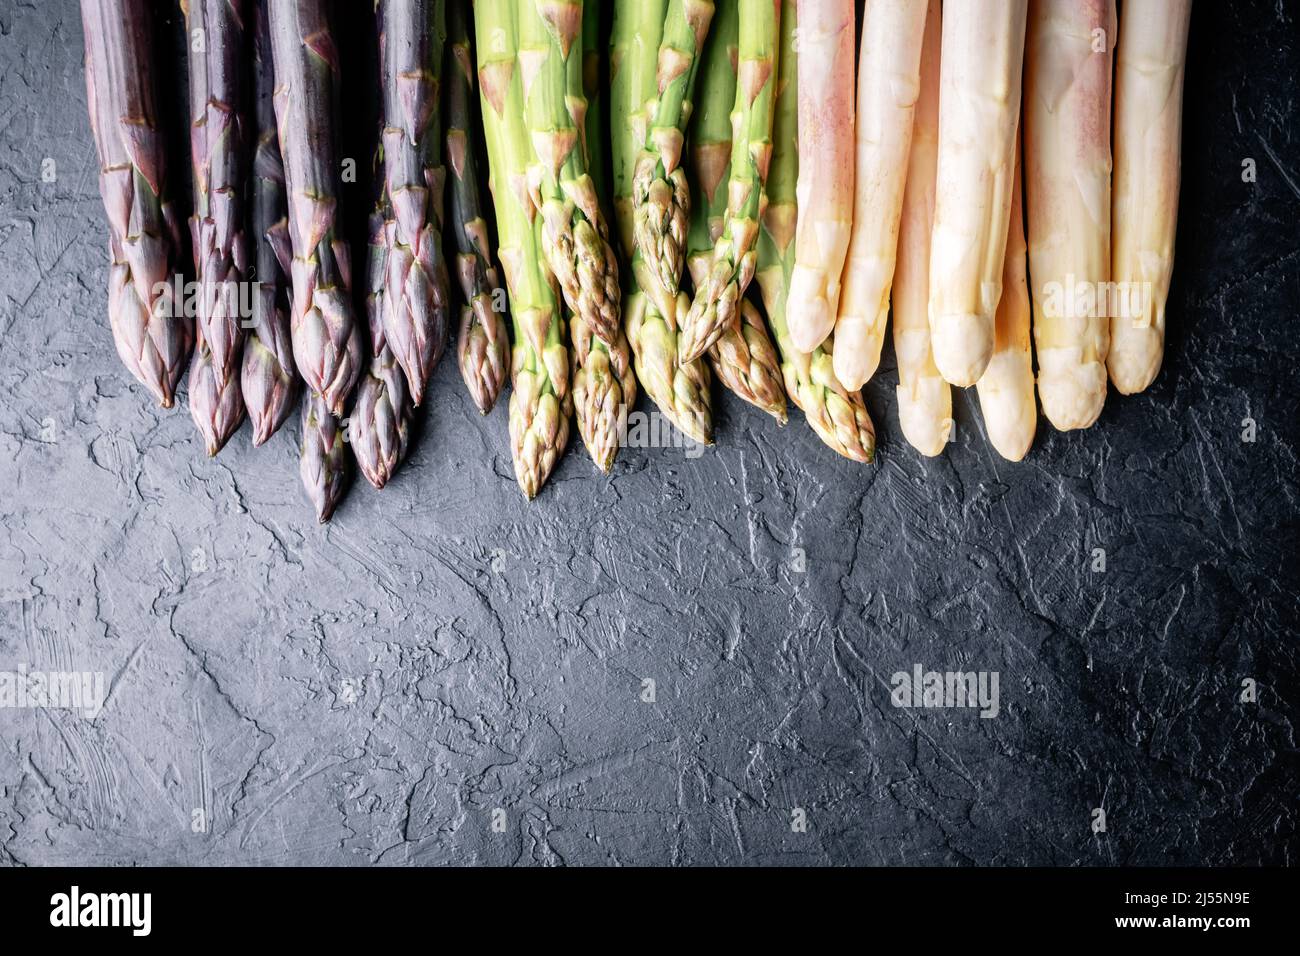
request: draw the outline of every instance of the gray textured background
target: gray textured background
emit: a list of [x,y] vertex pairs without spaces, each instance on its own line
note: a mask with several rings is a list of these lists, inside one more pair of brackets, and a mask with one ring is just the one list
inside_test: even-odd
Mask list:
[[[834,863],[957,864],[1294,863],[1296,858],[1296,357],[1300,206],[1294,5],[1198,3],[1193,23],[1182,213],[1165,369],[1147,395],[1111,399],[1098,426],[1083,434],[1041,433],[1026,463],[1004,464],[985,443],[973,394],[957,399],[958,440],[940,461],[922,460],[897,435],[892,355],[867,395],[882,438],[878,463],[862,468],[834,458],[796,416],[785,430],[727,396],[719,402],[719,446],[693,462],[672,449],[624,449],[608,480],[574,446],[537,502],[525,505],[512,480],[504,408],[482,420],[445,359],[422,435],[401,475],[381,495],[359,484],[328,528],[316,527],[296,477],[296,421],[258,452],[244,431],[209,462],[184,408],[161,413],[116,361],[105,317],[106,239],[86,112],[76,3],[0,1],[0,667],[104,671],[110,699],[95,721],[52,710],[0,710],[0,863]],[[888,675],[915,665],[1000,672],[1001,716],[891,708]],[[1243,677],[1259,681],[1259,703],[1237,700]],[[793,807],[807,810],[807,833],[791,831]],[[1107,832],[1091,832],[1092,808],[1106,809]],[[1242,159],[1256,160],[1258,182],[1241,182]],[[368,205],[363,185],[350,201],[357,221]],[[57,161],[57,182],[40,181],[44,158]],[[1106,571],[1090,571],[1093,548],[1106,549]],[[492,809],[505,809],[506,832],[491,832]],[[644,677],[656,681],[656,702],[640,700]],[[1257,441],[1240,440],[1245,418],[1257,421]],[[183,152],[172,165],[183,197]],[[191,832],[198,807],[210,825]]]

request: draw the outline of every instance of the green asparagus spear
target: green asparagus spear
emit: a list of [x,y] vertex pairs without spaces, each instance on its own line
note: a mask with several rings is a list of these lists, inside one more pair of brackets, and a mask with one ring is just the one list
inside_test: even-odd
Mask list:
[[656,87],[646,107],[646,126],[641,155],[637,158],[633,181],[635,243],[667,295],[675,297],[680,287],[690,209],[690,188],[682,165],[686,127],[690,117],[697,70],[714,11],[713,0],[669,0],[656,61]]
[[567,443],[572,402],[569,386],[569,362],[564,340],[564,323],[555,291],[543,264],[536,211],[528,186],[531,146],[523,116],[523,83],[515,8],[521,0],[475,0],[474,7],[478,75],[491,187],[499,234],[499,251],[510,294],[514,333],[511,374],[513,387],[510,402],[510,433],[516,478],[526,498],[533,499],[550,474]]
[[632,349],[637,377],[660,411],[682,432],[701,444],[712,444],[712,421],[709,371],[704,359],[682,364],[678,357],[678,317],[686,315],[690,299],[682,292],[669,296],[654,275],[646,275],[646,285],[654,294],[643,292],[637,275],[646,273],[645,261],[634,241],[633,175],[646,135],[645,107],[657,91],[656,63],[668,0],[621,0],[615,5],[611,55],[610,142],[613,158],[614,208],[623,251],[632,258],[632,271],[625,284],[624,325]]
[[[722,3],[704,56],[706,69],[700,81],[699,104],[691,130],[694,185],[692,224],[688,239],[688,262],[699,296],[717,262],[716,252],[731,221],[725,184],[732,180],[733,123],[728,114],[729,105],[738,99],[734,54],[741,22],[736,15],[745,8],[743,3]],[[784,424],[787,419],[786,398],[783,390],[778,358],[760,314],[742,298],[732,309],[736,316],[723,328],[707,354],[714,372],[727,388]]]
[[581,145],[586,106],[582,83],[581,23],[583,0],[520,0],[512,5],[518,18],[519,65],[532,153],[528,181],[543,224],[543,251],[570,310],[603,340],[613,344],[619,329],[620,308],[618,266]]
[[[726,217],[715,240],[707,273],[697,277],[695,298],[683,325],[681,352],[684,359],[694,359],[711,347],[727,329],[737,326],[739,305],[755,271],[755,246],[763,209],[763,187],[770,160],[772,126],[779,51],[780,0],[739,0],[739,31],[736,87],[731,119],[731,162],[726,194]],[[726,64],[717,64],[714,69],[726,69]]]
[[[609,472],[620,443],[622,424],[636,400],[636,380],[632,370],[630,345],[622,328],[618,329],[614,342],[607,345],[587,325],[581,315],[575,314],[570,318],[574,404],[579,431],[595,463],[604,472]],[[583,49],[583,90],[587,102],[582,146],[602,217],[609,216],[609,206],[606,199],[609,182],[606,172],[607,146],[610,135],[599,76],[600,5],[589,1],[584,5],[582,37]]]
[[458,344],[459,368],[476,406],[484,415],[492,409],[500,393],[508,371],[510,343],[505,311],[493,307],[504,304],[504,290],[491,252],[492,244],[480,183],[482,157],[481,126],[477,109],[476,74],[469,28],[471,15],[468,0],[450,0],[447,17],[449,42],[444,67],[447,162],[451,175],[451,207],[450,224],[457,248],[456,269],[465,300],[460,313]]
[[774,128],[774,149],[767,183],[768,201],[757,246],[757,278],[770,325],[781,354],[785,387],[792,401],[805,412],[808,423],[825,444],[846,458],[866,462],[873,458],[875,443],[874,429],[860,392],[844,390],[833,371],[833,336],[810,354],[801,352],[793,345],[786,318],[786,303],[795,254],[798,115],[796,55],[793,47],[795,0],[784,0],[778,90]]

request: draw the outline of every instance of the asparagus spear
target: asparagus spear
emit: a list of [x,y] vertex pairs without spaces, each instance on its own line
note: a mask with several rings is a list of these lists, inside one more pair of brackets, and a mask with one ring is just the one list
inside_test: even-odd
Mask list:
[[637,159],[633,179],[634,226],[636,244],[666,295],[675,298],[679,291],[690,212],[690,188],[681,165],[697,70],[715,5],[711,0],[668,0],[656,62],[657,85],[645,107],[645,129],[642,155]]
[[348,464],[349,456],[344,444],[344,429],[341,420],[331,412],[325,399],[311,390],[305,390],[301,408],[302,445],[300,451],[300,476],[321,523],[327,522],[346,491],[350,473]]
[[[632,370],[631,349],[623,329],[619,327],[614,343],[607,345],[596,336],[581,315],[575,314],[570,319],[573,394],[579,432],[594,461],[603,472],[609,472],[621,440],[621,431],[627,412],[635,406],[636,380]],[[584,4],[582,29],[583,59],[582,80],[585,108],[576,109],[575,114],[584,116],[582,146],[602,218],[609,215],[606,143],[611,139],[599,74],[600,7],[596,2]]]
[[245,109],[243,73],[247,51],[248,12],[244,0],[181,0],[189,39],[188,47],[191,155],[194,174],[194,210],[189,222],[199,294],[197,324],[212,360],[193,365],[210,371],[215,386],[224,392],[228,386],[237,389],[244,333],[239,312],[240,286],[249,272],[249,252],[244,220],[247,173],[244,148],[248,125]]
[[1136,315],[1122,308],[1111,318],[1108,366],[1111,381],[1122,394],[1134,394],[1148,387],[1159,370],[1163,354],[1166,304],[1172,273],[1179,187],[1182,96],[1191,0],[1126,0],[1122,6],[1115,86],[1113,228],[1111,280],[1122,290],[1137,286],[1142,301]]
[[[780,0],[739,0],[739,26],[737,81],[731,123],[730,171],[727,184],[725,221],[717,234],[707,272],[696,278],[696,294],[684,323],[679,352],[685,362],[699,357],[738,321],[740,301],[755,271],[755,242],[763,209],[763,187],[769,164],[778,51]],[[715,187],[706,190],[712,197],[717,191]]]
[[295,364],[308,388],[323,398],[332,415],[340,415],[362,366],[362,342],[350,299],[350,252],[336,228],[338,179],[334,134],[339,65],[327,15],[327,0],[270,3],[270,27],[276,84],[275,105],[287,186],[290,233],[293,253],[292,339]]
[[829,335],[810,353],[797,349],[787,323],[787,300],[796,257],[797,189],[799,166],[798,66],[793,41],[796,23],[794,0],[784,0],[778,92],[775,108],[772,163],[767,181],[768,201],[758,242],[757,280],[778,349],[786,390],[794,403],[803,410],[810,426],[825,444],[844,457],[867,463],[874,457],[875,433],[860,392],[846,390],[836,379],[833,369],[834,335]]
[[202,326],[196,326],[196,342],[188,378],[189,404],[192,418],[204,438],[206,454],[210,457],[215,456],[237,430],[243,420],[245,411],[238,378],[232,376],[223,384],[218,384],[216,371],[217,363],[214,351],[206,341]]
[[444,68],[444,109],[447,121],[446,148],[452,186],[450,223],[457,250],[456,270],[465,300],[459,316],[458,355],[462,377],[477,407],[484,415],[493,408],[507,376],[510,344],[506,316],[494,306],[504,302],[504,291],[492,254],[492,241],[479,180],[482,145],[478,114],[470,106],[476,100],[474,54],[469,32],[470,8],[466,0],[450,0],[447,13],[449,43]]
[[515,6],[521,0],[474,0],[475,34],[483,40],[476,45],[478,75],[491,187],[499,234],[499,251],[510,294],[514,333],[511,373],[513,388],[510,400],[510,431],[516,479],[526,497],[532,499],[546,480],[567,443],[572,400],[569,389],[569,362],[564,340],[564,324],[555,292],[543,265],[538,231],[534,227],[537,212],[528,188],[531,146],[523,118],[523,84]]
[[388,207],[392,214],[382,235],[386,244],[386,307],[383,311],[384,341],[372,341],[372,354],[378,358],[383,343],[391,348],[406,378],[412,403],[421,404],[428,380],[445,347],[449,328],[448,277],[442,246],[442,228],[445,170],[442,164],[439,89],[445,35],[444,3],[439,0],[379,0],[381,85],[383,103],[382,154]]
[[1112,56],[1116,29],[1115,0],[1042,0],[1031,5],[1027,29],[1024,119],[1024,169],[1027,189],[1028,235],[1034,315],[1033,330],[1039,366],[1038,389],[1045,415],[1058,430],[1090,427],[1104,405],[1107,387],[1106,357],[1109,345],[1109,321],[1103,309],[1061,308],[1061,291],[1071,298],[1078,282],[1095,295],[1106,287],[1110,270],[1110,123]]
[[[688,264],[695,284],[697,304],[716,271],[728,227],[734,223],[728,197],[737,193],[724,191],[723,183],[734,184],[738,179],[731,173],[736,140],[731,133],[742,114],[728,114],[729,104],[743,102],[745,94],[739,89],[733,55],[744,42],[744,4],[741,0],[738,18],[736,4],[724,4],[714,25],[714,36],[708,47],[691,134],[695,194],[692,200],[692,223],[688,238]],[[785,424],[787,413],[779,361],[760,314],[750,305],[746,307],[737,283],[732,288],[742,299],[728,307],[734,315],[720,330],[707,352],[713,372],[728,389]],[[765,175],[771,147],[771,122],[766,127],[761,166]],[[765,48],[771,51],[771,64],[775,67],[778,37],[774,34]],[[753,77],[756,67],[741,67],[740,82]],[[750,263],[744,270],[753,272],[756,254],[752,249],[744,255]],[[765,79],[764,89],[774,91],[777,77],[773,74]],[[757,212],[766,205],[762,198],[749,205]],[[764,184],[751,182],[748,186],[761,192]],[[749,37],[750,48],[757,47],[756,39]]]
[[984,373],[975,385],[991,442],[1000,455],[1011,461],[1019,461],[1024,457],[1033,441],[1037,422],[1030,337],[1030,304],[1025,272],[1026,248],[1021,197],[1021,172],[1019,151],[1017,151],[1012,191],[1003,275],[1003,292],[996,311],[994,351]]
[[258,135],[252,164],[253,182],[250,218],[256,244],[255,277],[258,283],[252,303],[251,329],[245,339],[240,387],[252,426],[254,446],[263,444],[286,420],[297,396],[297,376],[293,361],[286,281],[292,257],[286,214],[287,208],[284,177],[273,103],[274,80],[269,33],[268,0],[258,0],[255,10],[254,51],[255,107]]
[[864,16],[858,85],[856,140],[856,187],[852,227],[836,324],[835,372],[846,388],[859,389],[877,370],[885,333],[897,248],[916,98],[927,4],[916,0],[883,0],[868,5]]
[[347,438],[362,474],[377,490],[382,490],[405,457],[413,411],[405,376],[394,351],[387,341],[386,330],[394,321],[389,314],[393,310],[395,301],[391,293],[389,260],[395,253],[393,209],[384,187],[370,222],[369,265],[370,286],[366,300],[369,331],[372,345],[372,357],[357,386],[356,399],[347,420]]
[[583,7],[581,0],[520,0],[516,3],[525,107],[532,149],[529,176],[534,202],[542,218],[545,256],[570,310],[607,343],[615,343],[619,328],[620,310],[618,266],[580,144],[586,99],[582,89],[582,54],[580,38]]
[[88,107],[100,165],[99,183],[110,230],[109,319],[119,357],[134,377],[152,393],[162,407],[170,408],[193,343],[193,323],[181,313],[170,284],[179,245],[178,226],[166,193],[165,149],[158,127],[153,60],[152,6],[145,0],[82,0]]
[[[805,353],[817,347],[834,328],[854,212],[854,66],[855,10],[853,0],[802,0],[798,3],[799,45],[797,87],[799,153],[797,190],[799,213],[795,242],[795,262],[788,293],[786,315],[793,343]],[[844,354],[849,338],[841,334],[838,354]],[[873,2],[867,14],[874,18],[881,5]],[[867,63],[864,44],[864,76],[873,64]]]
[[[682,364],[678,356],[679,319],[689,309],[689,299],[681,290],[671,297],[651,273],[633,237],[635,216],[632,199],[632,178],[646,138],[645,106],[657,92],[657,58],[667,1],[621,0],[615,6],[611,53],[611,151],[613,159],[614,209],[623,250],[632,260],[631,274],[625,282],[623,316],[638,379],[664,416],[679,430],[701,444],[712,444],[712,421],[709,370],[704,358]],[[651,294],[644,291],[638,276],[643,274]],[[734,11],[734,1],[723,5]]]
[[899,230],[897,258],[892,285],[893,336],[898,365],[899,383],[896,390],[901,430],[908,442],[924,455],[935,456],[943,450],[952,432],[951,389],[934,364],[927,310],[928,297],[930,240],[933,223],[938,136],[941,16],[939,0],[929,0],[920,63],[920,86],[914,114],[914,123]]
[[935,214],[931,244],[929,314],[935,363],[947,381],[960,387],[974,384],[986,367],[994,345],[995,313],[999,299],[1019,111],[1027,0],[987,0],[981,3],[953,3],[945,10],[942,27],[939,140]]

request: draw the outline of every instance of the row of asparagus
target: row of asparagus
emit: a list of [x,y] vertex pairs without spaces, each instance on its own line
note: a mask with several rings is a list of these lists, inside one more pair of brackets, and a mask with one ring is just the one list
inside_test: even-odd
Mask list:
[[[340,228],[339,65],[328,0],[186,0],[194,194],[190,233],[200,294],[193,324],[171,292],[181,238],[167,192],[147,0],[83,0],[89,100],[111,237],[110,318],[121,359],[167,407],[188,361],[190,409],[212,455],[248,417],[260,445],[301,405],[301,476],[322,521],[346,491],[350,459],[380,489],[404,459],[413,417],[451,332],[450,272],[461,289],[457,350],[462,377],[479,409],[490,411],[510,374],[509,427],[516,480],[531,499],[568,445],[571,418],[597,466],[610,469],[639,383],[662,414],[694,441],[712,443],[711,378],[784,423],[792,400],[824,443],[851,460],[871,461],[876,439],[860,390],[877,368],[892,301],[901,431],[921,452],[937,455],[952,432],[950,385],[976,385],[993,446],[1008,459],[1025,455],[1037,423],[1030,329],[1038,351],[1037,394],[1056,428],[1088,427],[1100,412],[1109,375],[1123,393],[1144,389],[1159,367],[1176,211],[1182,64],[1189,0],[1127,0],[1119,30],[1113,203],[1111,192],[1111,59],[1117,32],[1114,0],[996,0],[981,3],[868,0],[858,42],[854,0],[377,0],[382,124],[362,323],[354,313],[350,252]],[[1062,314],[1041,304],[1039,291],[1066,280],[1147,282],[1155,289],[1137,320]],[[1022,78],[1032,320],[1020,197]],[[255,278],[258,291],[247,316],[225,291]],[[452,262],[444,260],[444,193]]]

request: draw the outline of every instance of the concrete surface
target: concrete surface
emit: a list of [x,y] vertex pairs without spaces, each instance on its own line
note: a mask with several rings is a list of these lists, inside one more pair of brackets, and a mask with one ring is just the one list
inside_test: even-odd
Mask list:
[[[537,502],[525,504],[512,480],[504,408],[480,419],[449,360],[440,365],[423,434],[399,477],[381,494],[357,485],[331,525],[318,528],[298,487],[295,422],[260,451],[244,431],[210,462],[184,408],[162,413],[117,363],[105,318],[106,237],[85,104],[77,4],[0,1],[0,670],[101,671],[107,700],[95,719],[46,708],[0,709],[0,864],[466,864],[1240,864],[1296,862],[1297,513],[1296,360],[1300,204],[1294,3],[1198,4],[1194,15],[1180,230],[1165,367],[1147,395],[1111,398],[1095,429],[1060,435],[1043,425],[1028,461],[1010,466],[990,452],[973,394],[957,397],[958,441],[937,461],[922,460],[898,436],[892,353],[867,396],[882,438],[878,463],[863,468],[835,459],[796,416],[785,429],[728,397],[719,401],[719,446],[693,461],[674,449],[626,449],[604,479],[576,443]],[[922,668],[999,673],[999,715],[892,707],[890,675]],[[371,134],[362,108],[349,112],[354,140]],[[349,212],[360,223],[370,186],[359,184]],[[183,138],[172,162],[185,199]]]

